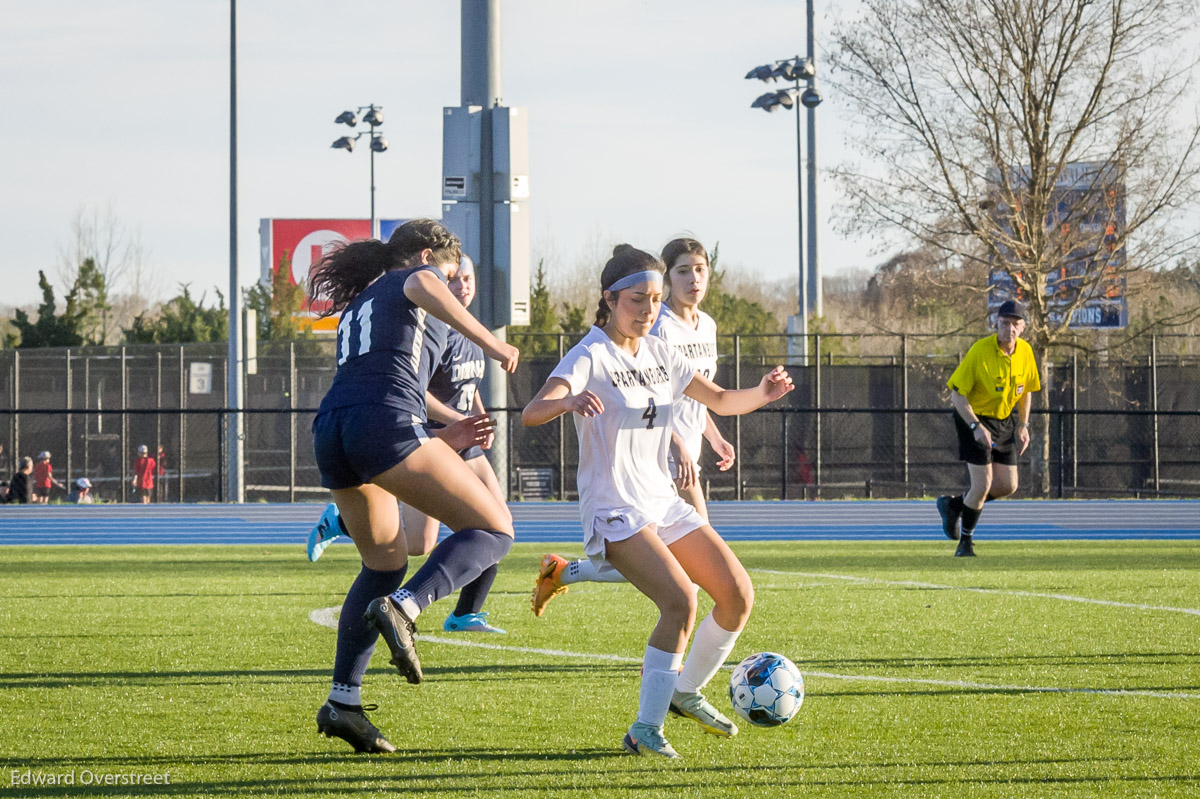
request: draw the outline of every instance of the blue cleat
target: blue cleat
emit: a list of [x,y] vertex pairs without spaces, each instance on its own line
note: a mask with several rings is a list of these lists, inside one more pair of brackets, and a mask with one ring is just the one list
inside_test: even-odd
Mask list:
[[444,632],[480,632],[506,634],[506,630],[493,626],[486,619],[488,612],[470,613],[459,616],[452,612],[446,619],[443,625]]
[[344,534],[340,516],[336,504],[331,503],[326,506],[320,519],[310,532],[307,541],[307,555],[309,560],[313,562],[319,559],[324,550],[340,536]]

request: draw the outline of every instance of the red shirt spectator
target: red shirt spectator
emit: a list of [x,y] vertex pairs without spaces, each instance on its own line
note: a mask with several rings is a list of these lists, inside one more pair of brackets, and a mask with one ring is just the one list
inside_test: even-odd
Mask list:
[[53,479],[52,472],[52,464],[47,460],[35,462],[33,474],[34,476],[34,490],[40,494],[49,494]]
[[157,464],[154,458],[147,455],[136,457],[134,464],[134,487],[141,490],[149,491],[153,489]]

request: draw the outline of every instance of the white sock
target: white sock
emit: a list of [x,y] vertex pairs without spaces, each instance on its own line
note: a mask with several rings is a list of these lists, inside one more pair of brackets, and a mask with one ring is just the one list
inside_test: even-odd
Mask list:
[[711,680],[730,654],[741,632],[731,632],[721,628],[710,613],[700,624],[694,636],[693,642],[676,687],[680,693],[698,693]]
[[562,583],[567,585],[580,582],[604,582],[613,583],[628,582],[616,569],[610,568],[600,572],[594,563],[588,558],[570,562],[564,570],[561,579]]
[[666,652],[648,645],[645,652],[642,670],[642,680],[640,690],[638,721],[658,728],[664,725],[671,700],[679,674],[683,653]]
[[339,703],[352,706],[361,706],[361,686],[354,686],[343,683],[333,682],[328,699]]
[[421,614],[421,609],[410,591],[401,588],[389,595],[404,612],[410,620],[414,620]]

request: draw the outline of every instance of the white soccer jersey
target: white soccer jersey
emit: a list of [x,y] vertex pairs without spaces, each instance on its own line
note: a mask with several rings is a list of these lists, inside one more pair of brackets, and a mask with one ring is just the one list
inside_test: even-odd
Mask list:
[[[694,370],[711,380],[715,376],[717,365],[716,325],[712,317],[702,311],[698,311],[697,327],[693,328],[672,311],[667,304],[663,303],[658,317],[650,333],[662,338],[688,360]],[[707,407],[687,396],[679,400],[672,422],[675,432],[680,435],[692,459],[698,462],[703,435],[707,425]]]
[[566,354],[551,375],[567,382],[573,395],[589,390],[603,403],[604,411],[591,419],[572,413],[579,441],[578,487],[581,517],[586,541],[592,537],[596,522],[620,518],[623,523],[633,522],[635,530],[650,523],[663,524],[678,499],[667,465],[672,420],[686,387],[695,376],[695,368],[663,340],[650,335],[642,339],[635,357],[617,347],[602,329],[595,327]]

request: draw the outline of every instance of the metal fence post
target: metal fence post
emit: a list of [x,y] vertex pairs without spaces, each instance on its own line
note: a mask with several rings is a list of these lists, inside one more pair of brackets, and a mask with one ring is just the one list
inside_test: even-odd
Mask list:
[[71,438],[72,428],[72,416],[70,412],[72,393],[71,348],[67,347],[65,353],[65,391],[66,403],[65,407],[67,411],[65,423],[66,438],[65,453],[65,468],[66,478],[65,483],[69,488],[72,484],[71,480],[72,468],[72,442]]
[[157,473],[155,483],[155,502],[162,502],[168,500],[166,488],[163,484],[163,478],[165,478],[165,466],[162,462],[162,419],[161,415],[162,401],[162,349],[156,349],[156,409],[161,412],[155,414],[155,460]]
[[782,501],[787,499],[787,446],[788,422],[788,414],[785,410],[780,413],[781,423],[781,458],[780,463],[781,497]]
[[[742,466],[744,454],[742,449],[741,428],[741,416],[737,414],[734,418],[734,445],[736,454],[735,461],[735,499],[739,501],[743,500],[743,485]],[[740,335],[735,333],[733,337],[734,353],[734,389],[740,388],[741,378],[741,358]]]
[[909,417],[908,413],[909,401],[908,368],[908,342],[907,335],[901,335],[900,339],[901,355],[901,384],[902,406],[904,410],[902,417],[902,478],[905,488],[905,498],[909,495],[908,485],[910,473],[909,454]]
[[184,502],[184,475],[186,458],[185,415],[182,411],[186,408],[186,397],[188,389],[188,383],[185,371],[184,352],[184,344],[178,344],[179,385],[178,442],[178,475],[177,479],[178,501]]
[[227,502],[227,488],[225,476],[226,470],[227,438],[226,434],[227,422],[227,415],[223,409],[217,412],[217,423],[216,427],[218,460],[217,469],[218,474],[217,489],[217,502]]
[[289,341],[289,369],[288,386],[289,408],[291,412],[288,414],[289,424],[289,502],[295,502],[296,474],[296,453],[297,447],[296,424],[296,417],[295,410],[297,406],[296,393],[297,389],[295,341]]
[[[558,455],[559,477],[559,499],[565,501],[567,496],[566,481],[565,414],[558,417]],[[559,363],[564,357],[564,334],[560,332],[557,336],[557,346]]]
[[1057,410],[1058,420],[1059,455],[1058,474],[1058,498],[1062,499],[1064,495],[1065,459],[1065,446],[1064,423],[1065,419],[1063,406],[1059,405]]
[[119,456],[120,464],[121,486],[120,498],[122,503],[128,501],[128,487],[127,483],[128,477],[128,447],[127,443],[128,431],[128,386],[127,363],[127,351],[125,346],[120,347],[120,378],[121,414]]
[[20,444],[20,435],[19,414],[14,412],[20,410],[20,352],[14,349],[12,364],[12,401],[11,406],[14,411],[12,415],[12,435],[11,439],[13,454],[13,458],[19,460],[21,451]]
[[88,475],[90,460],[90,423],[89,416],[86,412],[90,407],[90,356],[84,355],[84,385],[83,408],[85,412],[83,419],[84,423],[83,436],[83,460],[82,475],[86,477]]
[[1078,386],[1079,375],[1078,368],[1078,352],[1072,354],[1072,409],[1073,413],[1071,422],[1072,432],[1072,468],[1071,472],[1073,488],[1078,489],[1078,425],[1079,421],[1078,406],[1079,391]]
[[822,439],[821,406],[822,401],[821,390],[821,334],[815,334],[814,338],[815,350],[814,402],[815,412],[815,454],[814,485],[815,495],[819,498],[822,479]]
[[1156,493],[1160,491],[1160,445],[1158,411],[1158,376],[1157,335],[1152,335],[1151,340],[1151,397],[1152,423],[1152,439],[1153,475],[1154,489]]

